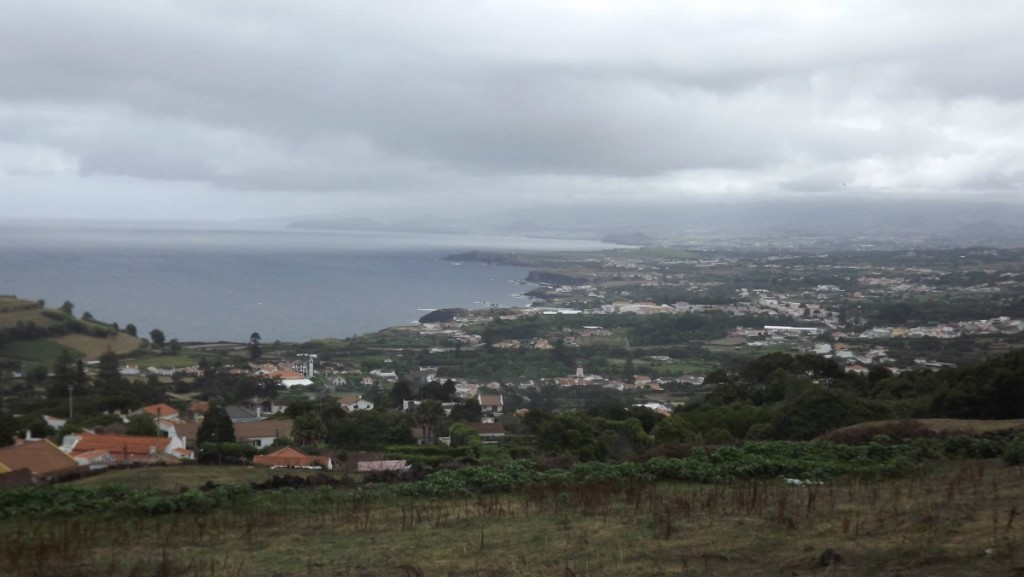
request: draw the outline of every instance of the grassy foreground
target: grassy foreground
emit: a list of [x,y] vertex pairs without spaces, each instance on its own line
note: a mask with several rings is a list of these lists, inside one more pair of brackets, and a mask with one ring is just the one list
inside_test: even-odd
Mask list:
[[472,576],[865,575],[1015,575],[1024,572],[1024,495],[1023,470],[994,461],[940,462],[917,476],[883,481],[835,481],[822,485],[792,485],[779,480],[752,480],[723,485],[635,482],[581,484],[527,489],[521,493],[426,499],[340,489],[260,492],[256,503],[202,513],[182,513],[159,516],[101,515],[0,520],[0,576],[54,575],[265,576]]

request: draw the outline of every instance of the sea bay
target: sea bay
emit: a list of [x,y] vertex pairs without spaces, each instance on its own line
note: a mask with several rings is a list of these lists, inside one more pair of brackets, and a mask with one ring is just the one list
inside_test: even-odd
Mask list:
[[0,293],[45,300],[52,308],[71,300],[78,316],[87,311],[100,320],[137,325],[141,336],[156,328],[181,341],[245,340],[255,330],[267,341],[300,341],[328,337],[342,337],[415,322],[425,309],[452,307],[522,306],[530,301],[515,296],[532,288],[522,283],[528,269],[468,263],[458,265],[441,260],[445,255],[470,250],[520,251],[598,250],[612,246],[598,242],[511,237],[375,232],[304,231],[267,227],[204,224],[163,226],[118,223],[86,226],[74,223],[6,223],[0,227]]

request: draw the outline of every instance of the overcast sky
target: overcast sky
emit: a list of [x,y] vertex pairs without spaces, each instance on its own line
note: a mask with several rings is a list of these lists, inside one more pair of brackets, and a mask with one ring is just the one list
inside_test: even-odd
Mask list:
[[759,198],[800,195],[850,195],[1013,199],[1024,191],[1024,4],[1018,0],[841,1],[481,1],[91,1],[7,0],[0,18],[0,217],[238,218],[319,214],[385,215],[450,208],[468,212],[551,202],[658,201]]

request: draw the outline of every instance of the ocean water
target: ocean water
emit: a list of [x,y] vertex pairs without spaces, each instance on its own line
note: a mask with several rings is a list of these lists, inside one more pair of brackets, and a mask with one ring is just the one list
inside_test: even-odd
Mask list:
[[269,343],[275,340],[299,342],[322,337],[344,337],[415,322],[428,309],[452,307],[522,306],[530,301],[514,297],[533,288],[519,283],[526,277],[528,269],[468,263],[457,265],[441,260],[444,255],[470,250],[531,251],[558,250],[598,250],[611,247],[599,242],[502,237],[392,233],[315,231],[197,226],[97,226],[7,223],[0,225],[0,293],[33,300],[44,299],[52,308],[71,300],[76,317],[87,311],[100,320],[137,325],[141,336],[156,328],[181,341],[245,340],[255,330]]

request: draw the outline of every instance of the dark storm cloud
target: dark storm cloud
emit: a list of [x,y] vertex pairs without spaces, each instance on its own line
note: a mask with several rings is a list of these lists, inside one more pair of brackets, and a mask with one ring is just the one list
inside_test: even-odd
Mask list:
[[[971,195],[979,188],[1019,191],[1024,164],[1024,82],[1015,70],[1024,50],[1017,38],[1024,11],[1016,2],[691,2],[579,2],[342,2],[12,2],[0,20],[0,178],[60,197],[60,190],[129,183],[134,196],[184,186],[212,204],[250,198],[254,211],[290,194],[317,193],[306,198],[348,205],[358,197],[489,205],[512,198],[520,202],[560,199],[606,200],[878,191],[885,193]],[[30,213],[25,200],[7,195],[0,208]]]

